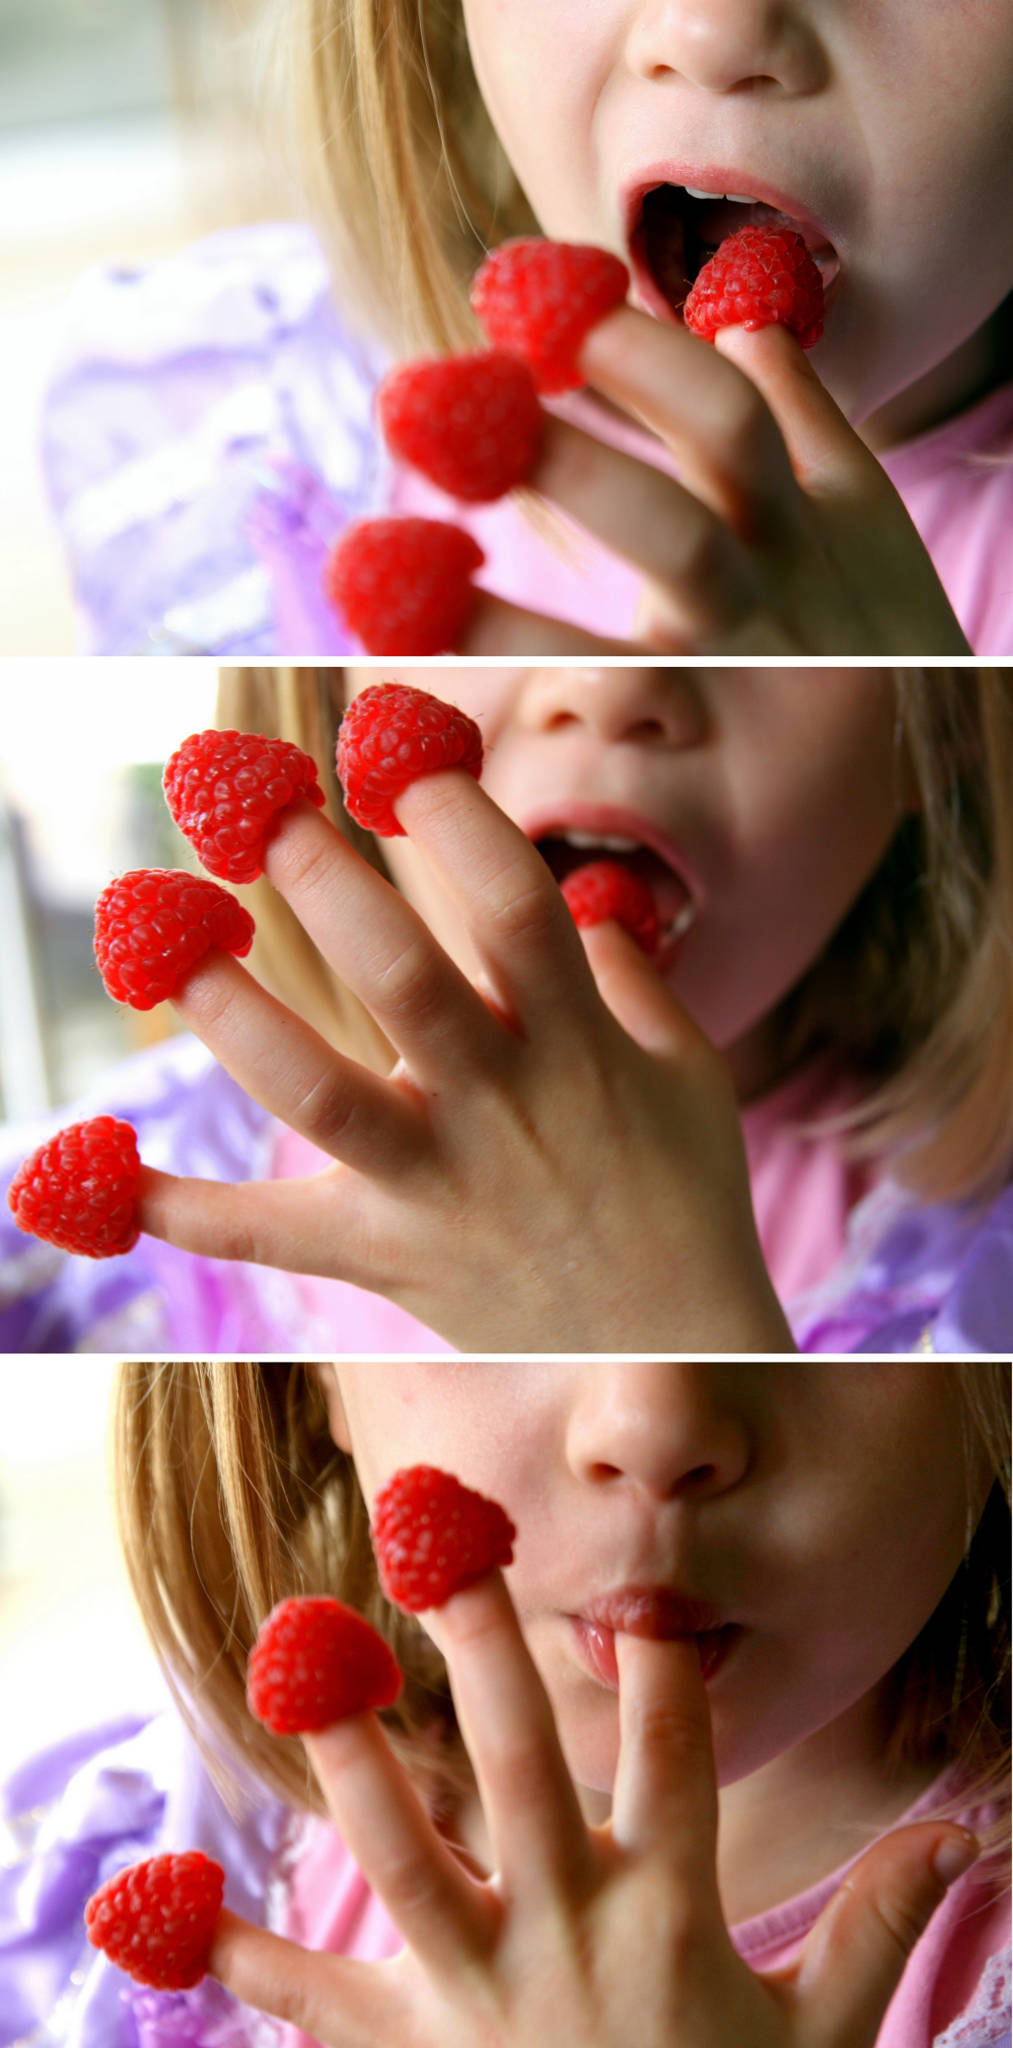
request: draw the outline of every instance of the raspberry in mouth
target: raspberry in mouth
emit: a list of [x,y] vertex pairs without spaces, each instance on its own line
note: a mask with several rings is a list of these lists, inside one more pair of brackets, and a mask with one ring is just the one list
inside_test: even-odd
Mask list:
[[605,861],[624,867],[648,888],[653,899],[660,929],[652,955],[657,965],[675,949],[695,920],[698,908],[681,876],[654,850],[631,837],[595,833],[561,828],[539,835],[533,843],[559,883],[590,863]]
[[710,195],[665,182],[645,192],[630,243],[638,283],[654,287],[646,293],[652,311],[661,312],[662,305],[679,319],[686,297],[704,265],[710,261],[725,238],[746,226],[791,228],[804,239],[821,274],[825,295],[829,295],[840,271],[840,259],[836,250],[819,229],[748,195]]

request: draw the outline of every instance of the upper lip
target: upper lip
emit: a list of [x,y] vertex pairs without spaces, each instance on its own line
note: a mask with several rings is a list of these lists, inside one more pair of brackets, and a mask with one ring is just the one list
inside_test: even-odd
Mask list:
[[699,901],[701,893],[700,884],[689,867],[681,847],[661,828],[638,812],[618,806],[586,800],[562,801],[521,820],[522,829],[532,841],[573,830],[602,835],[626,837],[636,840],[655,853],[682,881],[691,897]]
[[713,1602],[686,1594],[670,1586],[645,1583],[635,1583],[612,1589],[593,1601],[578,1617],[584,1621],[619,1632],[662,1640],[713,1632],[727,1625],[726,1618]]
[[626,245],[635,256],[635,238],[640,222],[644,199],[647,192],[661,185],[688,186],[716,193],[748,194],[759,202],[787,215],[798,225],[810,248],[832,244],[824,223],[799,197],[756,176],[752,171],[708,164],[691,164],[666,160],[642,167],[622,189],[622,205]]

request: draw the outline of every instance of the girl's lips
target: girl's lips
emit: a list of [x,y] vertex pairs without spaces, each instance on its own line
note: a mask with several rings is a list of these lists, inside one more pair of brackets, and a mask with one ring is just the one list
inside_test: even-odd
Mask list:
[[611,806],[577,803],[522,821],[522,828],[537,845],[559,882],[576,867],[597,859],[616,859],[640,877],[651,890],[662,931],[653,963],[660,973],[672,966],[700,911],[700,889],[688,872],[680,848],[641,815]]
[[[609,1690],[618,1691],[619,1682],[614,1629],[604,1623],[581,1616],[570,1616],[577,1651],[590,1672]],[[695,1641],[699,1653],[701,1673],[706,1684],[710,1684],[725,1664],[743,1633],[741,1625],[727,1624],[717,1629],[694,1633],[685,1638]],[[655,1633],[646,1629],[633,1628],[628,1632],[643,1635]],[[663,1639],[676,1639],[679,1632],[669,1632]]]
[[[707,256],[728,235],[747,224],[791,228],[803,238],[822,276],[825,308],[829,310],[836,296],[842,262],[822,223],[795,198],[750,177],[750,173],[710,169],[702,171],[681,166],[658,166],[658,175],[642,177],[624,196],[626,239],[637,302],[657,318],[681,320],[681,304]],[[699,192],[751,194],[754,202],[698,198]]]

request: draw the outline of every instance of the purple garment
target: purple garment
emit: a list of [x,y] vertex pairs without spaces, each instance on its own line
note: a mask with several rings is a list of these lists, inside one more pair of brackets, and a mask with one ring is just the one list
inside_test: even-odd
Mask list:
[[[2,1203],[0,1210],[0,1346],[5,1352],[96,1351],[233,1355],[415,1352],[447,1348],[427,1331],[411,1341],[391,1340],[391,1305],[359,1289],[333,1282],[334,1314],[310,1306],[295,1275],[199,1257],[146,1237],[124,1258],[96,1262],[67,1255],[22,1234]],[[797,1344],[807,1354],[935,1352],[991,1356],[1013,1353],[1013,1184],[987,1206],[919,1205],[887,1180],[859,1202],[850,1219],[846,1252],[825,1282],[784,1304]],[[280,1126],[251,1101],[195,1040],[183,1035],[130,1060],[105,1079],[92,1099],[45,1126],[5,1133],[0,1184],[6,1185],[24,1155],[61,1123],[104,1111],[128,1118],[138,1130],[142,1158],[155,1167],[225,1181],[270,1177]]]
[[825,1283],[790,1305],[790,1319],[800,1350],[812,1353],[1013,1355],[1013,1186],[1007,1186],[991,1204],[917,1204],[889,1181],[874,1189],[852,1212],[845,1255]]
[[319,246],[307,228],[283,222],[216,234],[147,270],[107,269],[86,274],[70,297],[65,344],[46,396],[40,450],[47,486],[65,540],[87,651],[110,653],[227,653],[233,656],[346,654],[352,644],[319,585],[326,549],[348,519],[383,503],[387,465],[372,424],[372,400],[380,368],[375,349],[338,318]]
[[196,1848],[220,1861],[226,1871],[225,1904],[258,1924],[265,1924],[272,1879],[282,1866],[289,1811],[250,1780],[242,1790],[240,1812],[230,1815],[175,1711],[151,1719],[127,1718],[74,1736],[24,1763],[1,1789],[0,1819],[11,1846],[0,1874],[0,2048],[30,2039],[41,2048],[266,2048],[280,2038],[275,2023],[241,2005],[210,1978],[189,1992],[161,1993],[142,1989],[90,1947],[82,1914],[88,1897],[115,1872],[147,1856]]

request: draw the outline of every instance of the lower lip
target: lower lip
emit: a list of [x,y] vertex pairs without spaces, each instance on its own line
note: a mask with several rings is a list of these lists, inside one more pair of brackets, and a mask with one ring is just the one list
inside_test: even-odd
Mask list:
[[[610,1628],[576,1616],[571,1618],[578,1651],[591,1673],[610,1690],[618,1691],[619,1679],[615,1645],[615,1632]],[[706,1684],[711,1684],[726,1663],[743,1631],[739,1625],[729,1625],[720,1629],[681,1639],[694,1641],[699,1651],[701,1673]]]

